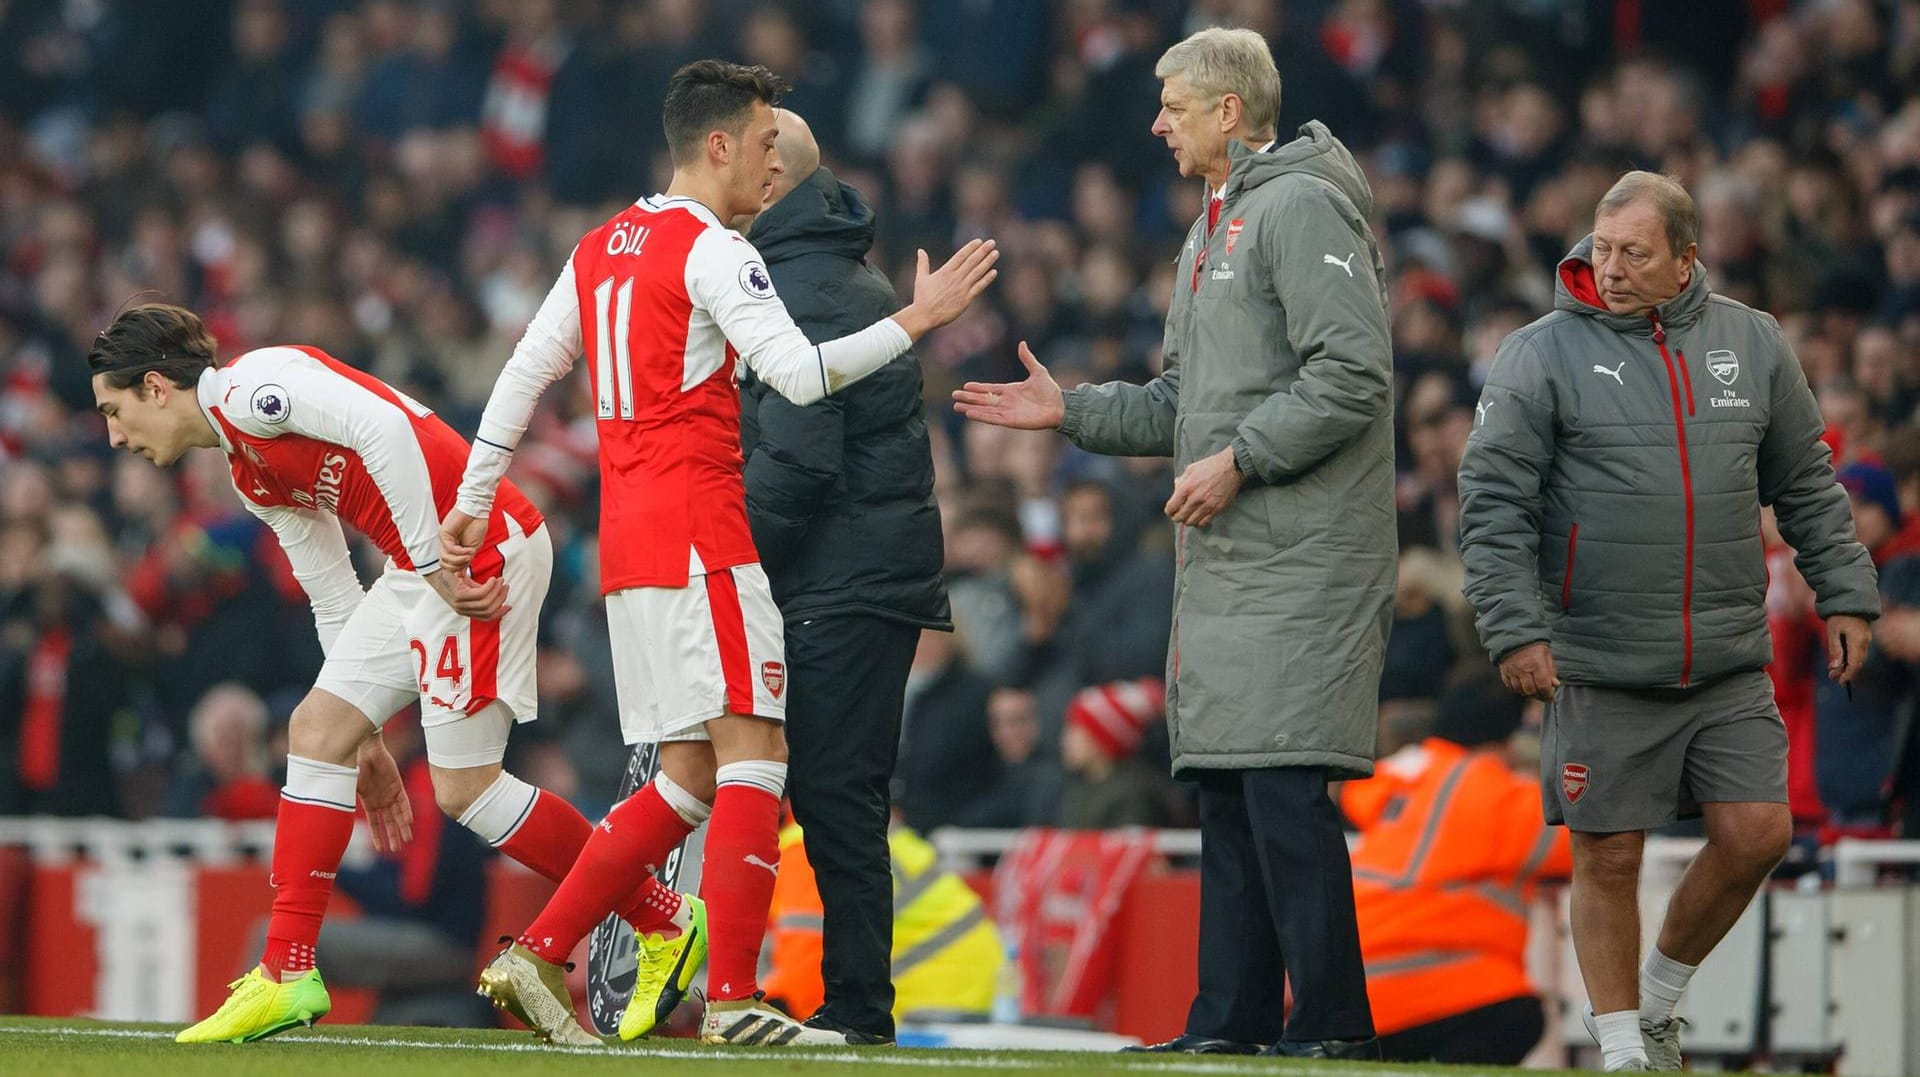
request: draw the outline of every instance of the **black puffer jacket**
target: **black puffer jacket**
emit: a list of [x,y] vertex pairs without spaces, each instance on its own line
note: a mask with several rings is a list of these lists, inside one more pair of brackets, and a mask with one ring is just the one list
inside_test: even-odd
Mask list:
[[[918,361],[911,351],[876,373],[815,405],[797,407],[747,373],[743,387],[742,431],[747,504],[754,540],[783,616],[789,622],[836,614],[865,613],[924,627],[951,628],[942,570],[944,555]],[[864,261],[874,237],[874,213],[857,192],[822,167],[756,221],[750,235],[791,315],[810,340],[818,344],[862,329],[901,307],[886,277]]]

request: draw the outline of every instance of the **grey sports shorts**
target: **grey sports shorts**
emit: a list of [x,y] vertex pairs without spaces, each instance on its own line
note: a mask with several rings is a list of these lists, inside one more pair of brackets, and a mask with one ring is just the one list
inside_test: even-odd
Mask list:
[[1697,813],[1702,802],[1787,802],[1787,737],[1767,673],[1756,671],[1730,675],[1705,685],[1682,689],[1631,689],[1562,684],[1555,701],[1546,707],[1541,756],[1545,821],[1586,833],[1652,830]]

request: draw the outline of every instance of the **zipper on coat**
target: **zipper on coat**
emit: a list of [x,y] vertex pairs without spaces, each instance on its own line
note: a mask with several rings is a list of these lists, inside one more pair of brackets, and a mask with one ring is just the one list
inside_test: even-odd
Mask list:
[[1561,606],[1563,611],[1569,610],[1572,591],[1573,575],[1579,525],[1576,521],[1571,525],[1567,545],[1567,553],[1561,591]]
[[[1695,513],[1682,393],[1681,377],[1685,374],[1683,366],[1676,373],[1676,364],[1666,346],[1666,335],[1656,313],[1650,312],[1649,317],[1653,325],[1653,339],[1665,366],[1670,382],[1685,514],[1685,553],[1682,602],[1683,656],[1679,686],[1684,687],[1689,685],[1692,657],[1692,635],[1691,612],[1694,566],[1695,530]],[[1689,377],[1687,396],[1687,415],[1692,413]]]

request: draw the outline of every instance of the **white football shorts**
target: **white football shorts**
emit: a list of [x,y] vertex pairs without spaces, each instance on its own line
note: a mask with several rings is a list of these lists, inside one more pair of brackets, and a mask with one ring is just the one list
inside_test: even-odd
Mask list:
[[691,576],[685,587],[632,587],[606,595],[614,675],[625,743],[707,740],[704,723],[731,713],[784,722],[786,677],[782,620],[761,565],[753,563]]
[[315,686],[348,701],[377,728],[417,698],[430,763],[451,769],[500,763],[511,723],[533,721],[537,717],[536,654],[539,613],[549,586],[553,554],[548,529],[543,525],[529,536],[509,517],[507,538],[477,555],[469,572],[479,582],[504,574],[508,591],[506,616],[488,623],[457,615],[421,576],[391,564],[370,589],[331,647]]

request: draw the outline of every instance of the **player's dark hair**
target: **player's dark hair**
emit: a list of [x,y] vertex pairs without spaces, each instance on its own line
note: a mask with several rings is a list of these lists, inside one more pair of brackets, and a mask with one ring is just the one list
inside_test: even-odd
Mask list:
[[663,126],[670,155],[677,166],[696,161],[708,133],[720,129],[735,137],[741,136],[755,100],[774,106],[790,88],[787,82],[762,65],[747,66],[715,59],[692,62],[680,68],[671,78],[663,107]]
[[116,390],[140,387],[147,372],[159,372],[178,388],[191,388],[214,363],[218,344],[197,315],[182,307],[160,303],[146,303],[121,311],[107,328],[98,334],[86,357],[90,371],[96,375],[104,375],[107,385]]

